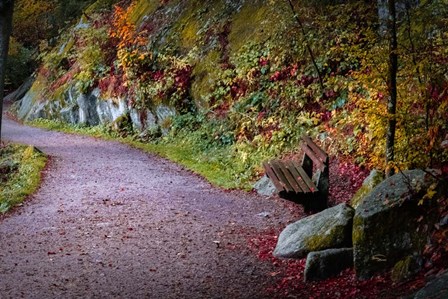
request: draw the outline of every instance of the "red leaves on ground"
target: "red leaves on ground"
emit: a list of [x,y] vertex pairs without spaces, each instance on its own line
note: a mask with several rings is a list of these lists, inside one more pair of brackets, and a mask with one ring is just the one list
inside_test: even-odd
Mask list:
[[[268,289],[269,295],[275,298],[297,297],[304,298],[395,298],[402,295],[411,293],[422,287],[426,283],[422,273],[411,281],[400,284],[395,284],[389,279],[390,275],[386,274],[362,281],[357,281],[354,269],[348,269],[342,272],[339,276],[318,282],[304,282],[304,272],[306,259],[296,260],[282,260],[275,258],[272,254],[277,242],[280,230],[271,229],[249,240],[249,248],[256,254],[259,259],[272,264],[276,269],[269,274],[273,279],[273,286]],[[344,202],[348,202],[358,189],[369,172],[347,161],[332,159],[330,163],[330,205],[333,206]]]
[[388,274],[382,276],[378,276],[368,280],[360,281],[357,280],[353,269],[348,269],[344,271],[337,277],[318,282],[309,282],[305,283],[303,274],[305,267],[306,259],[296,260],[281,260],[273,257],[272,253],[276,245],[279,231],[271,229],[249,240],[249,247],[257,256],[261,260],[271,263],[276,269],[269,274],[273,279],[273,286],[267,290],[272,298],[287,298],[291,297],[304,298],[396,298],[402,295],[411,293],[422,287],[425,283],[424,275],[419,275],[411,281],[400,284],[394,284],[390,281]]
[[356,192],[361,186],[363,181],[369,173],[369,171],[354,164],[347,161],[343,161],[334,159],[331,159],[330,164],[330,191],[329,199],[330,205],[336,205],[344,202],[348,202],[353,196]]

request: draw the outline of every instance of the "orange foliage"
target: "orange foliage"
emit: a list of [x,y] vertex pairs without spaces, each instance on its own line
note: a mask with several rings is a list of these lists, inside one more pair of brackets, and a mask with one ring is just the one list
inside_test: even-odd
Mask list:
[[131,72],[132,67],[151,57],[150,53],[146,49],[147,39],[146,32],[136,30],[136,26],[130,21],[131,17],[131,14],[135,8],[137,2],[133,1],[126,9],[118,5],[114,6],[114,11],[111,28],[109,34],[110,38],[116,41],[117,49],[117,57],[119,62],[119,66],[125,71],[125,74]]

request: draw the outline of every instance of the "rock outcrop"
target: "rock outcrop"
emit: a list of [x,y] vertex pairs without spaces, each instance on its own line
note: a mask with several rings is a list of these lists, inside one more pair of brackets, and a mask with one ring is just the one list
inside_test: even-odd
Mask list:
[[44,100],[38,98],[38,94],[32,89],[27,92],[20,101],[15,104],[18,118],[25,121],[31,121],[40,118],[44,118],[62,121],[72,124],[77,124],[93,126],[110,124],[125,116],[129,115],[133,129],[137,131],[142,132],[148,129],[152,130],[157,127],[161,127],[162,132],[166,134],[169,131],[163,127],[166,120],[177,114],[174,108],[161,104],[154,108],[154,114],[150,109],[138,110],[128,106],[126,99],[122,98],[101,98],[100,90],[97,88],[86,94],[76,91],[75,87],[71,87],[62,95],[60,99]]
[[15,102],[21,99],[28,91],[31,87],[34,81],[34,77],[32,76],[25,80],[23,84],[14,91],[10,93],[6,96],[4,98],[4,102]]
[[274,256],[281,258],[303,258],[310,252],[333,248],[351,247],[352,220],[354,213],[353,208],[346,204],[341,204],[300,220],[287,226],[282,232],[279,237],[278,242],[274,251]]

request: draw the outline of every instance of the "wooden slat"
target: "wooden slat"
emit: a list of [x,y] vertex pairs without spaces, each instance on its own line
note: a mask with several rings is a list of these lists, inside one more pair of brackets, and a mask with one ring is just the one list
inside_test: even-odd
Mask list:
[[317,191],[317,187],[315,185],[307,175],[303,169],[299,164],[298,162],[294,161],[293,162],[293,163],[299,173],[309,188],[311,192],[315,192]]
[[296,181],[300,187],[303,193],[308,193],[310,192],[309,188],[304,181],[302,177],[297,170],[292,161],[285,161],[285,163],[287,166],[289,170],[296,180]]
[[289,185],[293,188],[296,193],[301,193],[303,192],[298,183],[296,179],[292,174],[286,162],[287,161],[278,161],[277,164],[279,167],[279,168],[283,173],[288,181]]
[[279,179],[273,171],[269,162],[264,162],[263,165],[267,175],[270,178],[278,192],[281,192],[285,190]]
[[304,143],[302,143],[301,146],[302,149],[308,157],[312,159],[313,163],[315,163],[316,167],[322,169],[327,166],[318,158],[318,157],[310,147],[309,147]]
[[290,192],[294,192],[294,191],[293,187],[289,184],[289,182],[286,178],[284,174],[278,164],[278,161],[274,160],[269,162],[272,167],[272,169],[279,179],[280,183],[284,186],[285,190],[285,191]]
[[313,142],[311,138],[306,135],[303,135],[302,138],[317,155],[322,162],[325,163],[327,162],[328,156],[322,149]]
[[288,192],[288,189],[286,185],[274,170],[274,166],[272,165],[272,161],[268,161],[270,162],[267,162],[271,176],[275,178],[275,181],[277,185],[276,187],[279,192],[285,191]]

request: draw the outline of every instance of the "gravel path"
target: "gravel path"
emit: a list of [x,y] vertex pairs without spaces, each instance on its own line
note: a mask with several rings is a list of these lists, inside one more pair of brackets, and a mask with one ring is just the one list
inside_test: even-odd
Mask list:
[[[213,187],[203,179],[170,162],[119,143],[99,140],[93,138],[47,131],[20,125],[5,118],[3,126],[5,140],[35,145],[51,157],[41,188],[23,206],[0,218],[0,298],[265,298],[269,297],[265,288],[275,283],[269,273],[275,270],[272,265],[259,261],[247,247],[247,239],[266,229],[281,227],[293,219],[297,209],[279,199],[269,199],[238,191],[225,191]],[[262,212],[268,212],[270,217],[263,217]]]

